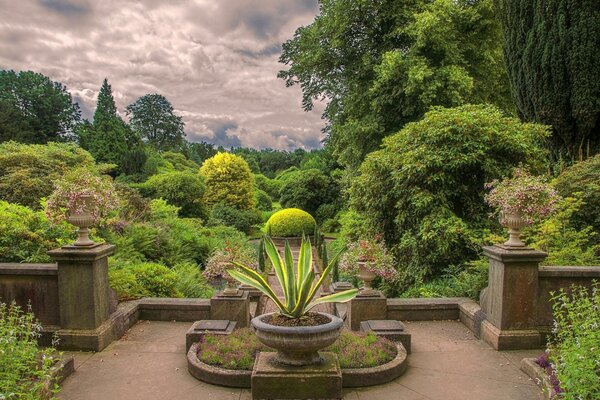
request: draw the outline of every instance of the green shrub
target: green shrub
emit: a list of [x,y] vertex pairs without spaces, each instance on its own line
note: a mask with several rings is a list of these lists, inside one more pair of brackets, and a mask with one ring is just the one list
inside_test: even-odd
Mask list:
[[256,190],[255,191],[255,200],[257,209],[263,211],[269,211],[271,210],[273,206],[271,198],[265,191],[258,189]]
[[181,293],[177,289],[178,276],[176,272],[161,264],[148,262],[142,262],[138,263],[134,262],[123,263],[115,262],[109,270],[109,281],[110,285],[117,293],[119,299],[131,299],[143,297],[182,297]]
[[29,145],[12,142],[0,143],[0,200],[16,203],[35,209],[40,209],[40,199],[49,196],[54,188],[54,181],[73,169],[86,167],[94,168],[94,160],[88,152],[73,144],[51,143],[44,145]]
[[179,207],[179,215],[185,217],[196,217],[205,218],[207,213],[202,200],[206,187],[203,178],[196,173],[174,171],[176,172],[171,172],[163,173],[151,176],[145,183],[138,185],[143,195],[154,198],[161,198],[165,200],[170,204]]
[[284,208],[299,208],[307,212],[312,215],[318,216],[317,211],[321,205],[335,201],[339,196],[339,186],[333,179],[317,169],[300,170],[290,174],[283,182],[284,182],[280,189],[279,196],[280,202]]
[[550,355],[555,364],[555,369],[563,394],[565,400],[592,400],[600,398],[600,358],[598,357],[600,346],[600,283],[594,282],[592,290],[582,287],[574,286],[568,291],[562,290],[552,298],[553,304],[554,326],[552,338],[550,344]]
[[34,211],[24,206],[13,204],[0,200],[0,262],[52,262],[47,254],[49,250],[60,247],[73,241],[75,237],[75,228],[65,222],[55,225],[50,222],[42,211]]
[[254,174],[255,184],[257,188],[266,192],[271,198],[275,200],[279,200],[279,191],[283,183],[279,180],[269,178],[261,174]]
[[45,387],[45,381],[50,379],[52,375],[52,368],[57,360],[51,348],[42,349],[38,348],[37,341],[41,334],[42,327],[35,318],[31,310],[24,312],[13,303],[8,304],[0,303],[0,398],[8,400],[16,399],[23,400],[37,400],[41,399],[54,400],[59,387]]
[[316,223],[313,217],[305,211],[295,208],[288,208],[277,212],[270,217],[266,225],[267,233],[272,236],[277,237],[298,237],[304,235],[312,235],[315,229]]
[[250,210],[240,210],[222,203],[218,203],[213,206],[210,214],[209,225],[215,226],[216,225],[224,225],[233,227],[242,232],[249,233],[253,226],[261,222],[260,215],[256,211]]
[[193,161],[187,158],[184,154],[177,152],[168,151],[161,153],[162,158],[171,164],[172,168],[176,171],[180,171],[192,173],[196,174],[200,166]]
[[193,263],[188,262],[178,264],[173,267],[173,271],[177,275],[176,288],[178,292],[182,294],[183,297],[190,298],[211,298],[214,293],[214,288],[206,282],[202,274],[199,266]]
[[581,199],[582,203],[578,210],[573,213],[570,218],[573,226],[577,229],[582,230],[589,226],[599,235],[595,237],[596,242],[600,242],[600,154],[585,161],[577,163],[563,171],[557,178],[555,182],[555,187],[562,197],[576,197]]
[[243,210],[248,210],[253,208],[255,204],[253,192],[254,188],[254,177],[250,170],[248,164],[242,157],[227,153],[219,153],[205,161],[200,169],[200,173],[205,179],[207,188],[205,198],[207,205],[210,206],[220,203]]
[[484,183],[509,175],[519,163],[525,163],[534,174],[544,169],[547,154],[537,144],[549,134],[546,126],[521,123],[518,119],[506,117],[496,107],[483,105],[467,105],[455,108],[433,108],[420,121],[408,124],[399,132],[385,139],[382,149],[369,154],[360,168],[360,175],[353,181],[350,192],[350,205],[362,215],[372,232],[383,233],[385,241],[393,250],[405,286],[441,276],[449,266],[458,266],[477,258],[484,238],[490,229],[497,229],[499,223],[489,218],[484,199]]

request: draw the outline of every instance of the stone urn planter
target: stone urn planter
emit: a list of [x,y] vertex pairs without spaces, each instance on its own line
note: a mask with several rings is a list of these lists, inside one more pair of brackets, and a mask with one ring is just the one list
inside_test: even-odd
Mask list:
[[502,225],[508,228],[509,240],[504,243],[505,246],[512,247],[525,247],[525,244],[521,241],[520,236],[521,232],[519,231],[527,225],[527,223],[523,218],[521,213],[515,212],[511,213],[502,211],[500,221]]
[[338,338],[343,325],[342,319],[333,315],[322,313],[317,313],[329,319],[329,323],[313,326],[299,326],[295,327],[279,326],[273,325],[266,322],[274,313],[260,315],[252,319],[251,324],[258,339],[267,346],[277,350],[276,361],[284,365],[293,366],[301,366],[319,364],[322,360],[318,351],[334,343]]
[[[238,282],[227,273],[222,276],[226,283],[226,287],[221,294],[224,296],[235,296],[239,294]],[[235,269],[232,263],[226,262],[228,263],[221,263],[224,271]]]
[[358,261],[359,270],[358,277],[362,281],[364,285],[360,292],[360,295],[373,295],[376,291],[372,287],[372,281],[375,279],[376,275],[369,267],[372,263],[372,261]]
[[91,227],[95,221],[94,215],[90,211],[93,207],[93,196],[89,195],[82,195],[77,200],[71,209],[69,209],[67,216],[67,222],[77,227],[78,229],[78,236],[76,240],[73,244],[73,246],[80,246],[87,247],[94,246],[96,243],[89,238],[89,227]]

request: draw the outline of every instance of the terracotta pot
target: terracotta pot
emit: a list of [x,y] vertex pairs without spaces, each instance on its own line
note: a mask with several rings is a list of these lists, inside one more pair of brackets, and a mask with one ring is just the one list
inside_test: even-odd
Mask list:
[[528,224],[526,222],[523,218],[521,213],[509,213],[502,211],[500,220],[502,225],[508,228],[509,240],[504,243],[505,246],[514,247],[525,247],[525,244],[521,241],[520,236],[521,232],[519,231]]
[[283,365],[296,366],[300,366],[317,364],[322,361],[318,351],[334,343],[339,337],[343,324],[342,319],[333,315],[324,313],[317,313],[328,318],[330,322],[321,325],[313,326],[288,327],[272,325],[265,322],[268,318],[277,313],[272,313],[259,316],[252,319],[251,324],[255,331],[257,338],[265,345],[277,350],[276,360]]
[[92,207],[93,197],[90,195],[82,195],[75,203],[73,207],[69,211],[67,217],[67,222],[79,228],[78,231],[78,236],[76,240],[73,244],[75,246],[81,246],[88,247],[96,244],[89,237],[89,228],[95,223],[93,214],[89,211]]
[[372,282],[376,277],[375,273],[374,273],[369,269],[369,265],[373,263],[372,261],[359,261],[358,263],[359,269],[358,278],[361,279],[364,284],[363,288],[361,288],[361,295],[371,294],[375,292],[372,286]]

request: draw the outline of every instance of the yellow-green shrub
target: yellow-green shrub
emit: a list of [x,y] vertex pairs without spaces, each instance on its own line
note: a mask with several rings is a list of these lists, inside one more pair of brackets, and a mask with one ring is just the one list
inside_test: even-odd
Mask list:
[[242,157],[227,153],[219,153],[205,161],[200,169],[200,173],[204,176],[207,188],[204,199],[207,205],[211,206],[217,203],[222,203],[240,209],[245,210],[253,208],[255,204],[254,193],[254,177],[247,163]]
[[269,235],[277,237],[295,237],[302,236],[303,234],[310,235],[314,232],[316,223],[313,217],[305,211],[295,208],[289,208],[277,212],[271,216],[267,222],[266,228]]

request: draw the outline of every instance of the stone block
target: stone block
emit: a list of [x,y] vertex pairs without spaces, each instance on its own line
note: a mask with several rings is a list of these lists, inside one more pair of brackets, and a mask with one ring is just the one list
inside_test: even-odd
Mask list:
[[377,335],[393,341],[401,342],[409,355],[411,352],[411,337],[410,333],[406,332],[404,324],[402,322],[394,320],[370,320],[361,322],[360,326],[360,330],[364,332],[372,331]]
[[499,351],[510,350],[516,350],[537,349],[542,347],[542,336],[539,331],[533,329],[531,330],[500,330],[489,321],[485,319],[481,324],[481,339],[491,345],[494,349]]
[[206,334],[228,335],[232,333],[235,328],[237,323],[235,321],[221,320],[202,320],[194,323],[186,334],[186,354],[193,343],[198,342]]
[[343,291],[348,290],[353,288],[352,284],[348,282],[334,282],[332,285],[333,291],[336,293]]
[[342,399],[342,374],[337,357],[333,352],[321,352],[323,363],[316,365],[297,367],[285,366],[275,363],[275,352],[260,352],[257,357],[251,377],[252,399]]
[[358,296],[350,301],[347,311],[347,318],[350,328],[355,331],[360,330],[360,323],[369,320],[385,320],[387,317],[387,299],[383,294],[377,293],[376,295],[364,296]]
[[220,292],[211,298],[210,302],[211,306],[210,310],[211,320],[227,320],[237,322],[237,328],[242,328],[250,326],[250,317],[249,294],[248,292],[239,290],[237,295],[224,295]]

